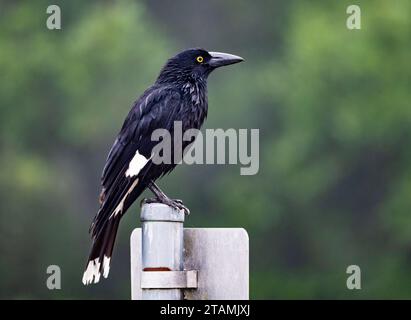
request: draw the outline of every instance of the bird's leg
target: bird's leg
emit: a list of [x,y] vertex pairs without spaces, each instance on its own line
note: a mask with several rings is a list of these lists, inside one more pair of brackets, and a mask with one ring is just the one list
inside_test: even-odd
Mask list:
[[[152,202],[159,202],[167,205],[175,209],[179,210],[183,210],[186,215],[190,215],[190,210],[185,206],[181,200],[177,200],[171,199],[153,182],[152,181],[148,187],[154,194],[156,198],[157,199]],[[149,199],[149,201],[153,200],[154,199]]]
[[156,189],[155,191],[153,186],[154,182],[151,181],[148,186],[149,189],[154,193],[155,197],[153,198],[145,198],[141,200],[140,205],[152,203],[163,203],[162,199],[167,197],[164,192],[163,193],[159,187],[155,185]]

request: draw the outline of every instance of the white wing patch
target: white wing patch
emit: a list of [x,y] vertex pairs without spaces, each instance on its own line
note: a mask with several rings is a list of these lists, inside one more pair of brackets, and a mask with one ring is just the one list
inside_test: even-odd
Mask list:
[[135,154],[135,155],[131,161],[130,160],[129,166],[125,174],[127,178],[128,177],[131,177],[136,176],[147,163],[149,160],[138,152],[137,150]]
[[[136,152],[132,160],[130,161],[129,166],[125,174],[126,177],[134,177],[138,175],[138,174],[151,158],[150,156],[150,159],[148,159],[142,155],[137,151]],[[138,179],[136,179],[131,186],[125,195],[112,213],[109,218],[110,219],[123,211],[124,203],[127,197],[133,190],[137,184],[138,183]]]
[[[100,279],[101,274],[100,271],[100,267],[101,263],[99,258],[97,258],[89,262],[87,268],[83,275],[82,281],[84,285],[87,285],[94,282],[94,283],[98,283]],[[102,269],[104,278],[107,278],[109,273],[110,267],[110,258],[105,255],[104,256]]]

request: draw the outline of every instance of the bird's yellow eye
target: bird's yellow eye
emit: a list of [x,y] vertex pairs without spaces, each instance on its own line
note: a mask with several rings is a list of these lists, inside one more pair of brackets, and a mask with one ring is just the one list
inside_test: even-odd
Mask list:
[[205,59],[201,56],[198,56],[196,59],[196,60],[198,63],[202,63],[204,60]]

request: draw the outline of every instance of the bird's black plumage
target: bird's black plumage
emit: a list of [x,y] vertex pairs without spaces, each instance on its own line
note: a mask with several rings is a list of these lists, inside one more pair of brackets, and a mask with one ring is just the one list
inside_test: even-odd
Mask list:
[[[101,179],[102,189],[100,197],[100,208],[92,223],[90,229],[93,239],[93,244],[83,278],[83,284],[98,282],[101,274],[107,277],[116,234],[121,217],[146,188],[151,186],[161,176],[172,171],[177,164],[155,164],[152,159],[153,148],[158,142],[151,139],[153,131],[161,128],[173,132],[175,121],[181,121],[183,133],[190,128],[199,129],[203,123],[207,115],[208,104],[207,99],[207,78],[211,71],[218,67],[242,61],[240,57],[228,54],[208,52],[203,49],[188,49],[168,60],[154,84],[144,92],[142,96],[134,103],[108,155]],[[185,207],[169,199],[155,186],[152,190],[161,201],[172,206]],[[193,141],[183,141],[183,150]]]

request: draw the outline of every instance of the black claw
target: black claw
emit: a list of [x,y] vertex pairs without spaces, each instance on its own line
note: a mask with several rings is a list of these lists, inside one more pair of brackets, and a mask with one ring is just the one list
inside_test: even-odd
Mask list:
[[185,215],[189,215],[190,214],[190,210],[185,206],[184,205],[182,201],[180,200],[169,199],[169,201],[162,202],[165,204],[173,208],[173,209],[181,211],[182,210],[184,211]]
[[187,217],[190,213],[190,210],[183,204],[182,200],[178,199],[174,199],[171,201],[173,201],[175,205],[179,210],[183,210],[186,216],[187,214]]

